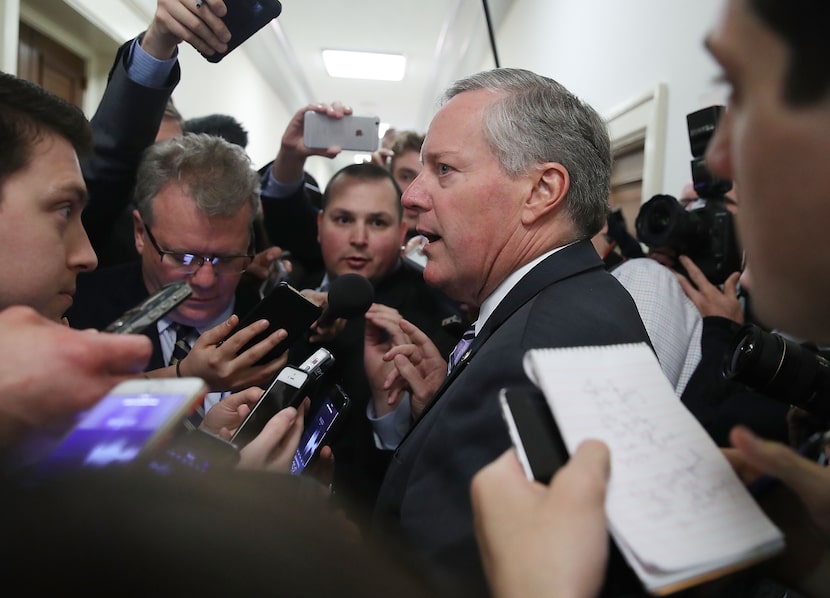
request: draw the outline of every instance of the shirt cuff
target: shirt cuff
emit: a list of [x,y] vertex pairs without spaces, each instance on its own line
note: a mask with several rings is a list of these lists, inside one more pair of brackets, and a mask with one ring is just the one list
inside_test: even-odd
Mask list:
[[295,194],[302,186],[304,182],[304,176],[302,176],[296,181],[289,183],[284,183],[277,180],[273,177],[271,169],[268,168],[264,177],[263,185],[261,191],[263,196],[267,196],[271,198],[280,199],[287,198]]
[[395,450],[411,427],[410,410],[410,394],[406,392],[394,411],[377,418],[373,402],[369,400],[366,410],[366,414],[373,428],[376,448],[383,450]]
[[158,89],[165,88],[177,60],[178,50],[175,51],[172,58],[164,60],[159,60],[147,53],[140,45],[140,36],[132,42],[126,58],[126,67],[128,78],[141,86]]

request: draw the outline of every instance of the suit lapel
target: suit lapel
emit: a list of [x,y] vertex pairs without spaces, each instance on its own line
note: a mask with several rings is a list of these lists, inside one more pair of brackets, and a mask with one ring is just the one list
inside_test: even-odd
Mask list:
[[446,390],[467,366],[484,343],[509,317],[548,286],[585,271],[605,268],[590,241],[581,241],[568,246],[542,261],[523,277],[504,298],[476,336],[465,358],[450,372],[425,408],[420,417],[413,425],[404,437],[399,446],[407,439],[418,424],[443,395]]

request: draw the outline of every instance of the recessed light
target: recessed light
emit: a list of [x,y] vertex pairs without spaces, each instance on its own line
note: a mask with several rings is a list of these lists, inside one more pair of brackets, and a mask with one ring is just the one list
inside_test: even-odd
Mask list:
[[405,72],[406,62],[406,56],[399,54],[389,54],[365,52],[330,50],[322,50],[324,64],[329,75],[334,77],[394,81],[402,80]]

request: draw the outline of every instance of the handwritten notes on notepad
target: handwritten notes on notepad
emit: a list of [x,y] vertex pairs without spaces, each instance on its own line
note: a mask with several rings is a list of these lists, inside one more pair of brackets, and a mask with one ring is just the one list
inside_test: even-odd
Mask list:
[[622,552],[649,591],[662,595],[748,565],[780,551],[784,545],[783,535],[760,510],[708,434],[678,399],[651,349],[644,343],[623,345],[531,350],[525,356],[525,370],[544,393],[570,453],[584,440],[592,437],[607,443],[612,455],[611,477],[606,505],[610,530]]

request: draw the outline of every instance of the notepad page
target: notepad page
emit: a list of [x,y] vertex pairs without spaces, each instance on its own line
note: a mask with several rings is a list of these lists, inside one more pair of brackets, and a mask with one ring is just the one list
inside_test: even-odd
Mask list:
[[643,572],[661,572],[713,568],[741,560],[781,545],[784,537],[757,506],[720,451],[699,423],[679,401],[651,349],[645,343],[583,348],[530,350],[525,357],[526,369],[542,390],[552,410],[568,450],[572,453],[585,438],[600,439],[610,447],[612,465],[606,506],[611,530],[622,550],[634,553]]

